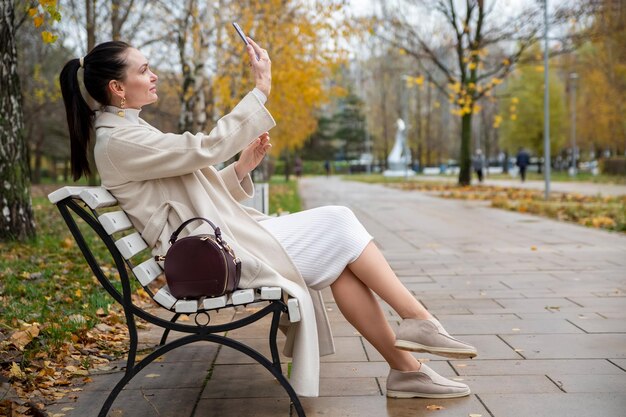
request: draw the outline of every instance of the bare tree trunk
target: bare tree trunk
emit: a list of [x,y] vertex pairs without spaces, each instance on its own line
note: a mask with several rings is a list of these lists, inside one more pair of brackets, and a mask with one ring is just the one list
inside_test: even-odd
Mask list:
[[17,71],[17,53],[15,38],[14,4],[12,0],[0,0],[0,157],[0,240],[9,240],[13,239],[24,240],[35,237],[35,224],[30,195],[30,188],[28,150],[23,130],[22,100],[19,79]]
[[[415,123],[417,135],[417,159],[419,163],[420,170],[423,170],[423,166],[428,166],[425,161],[424,154],[424,138],[422,126],[422,113],[421,92],[421,88],[417,86],[416,101],[417,99],[416,108],[416,121]],[[426,149],[426,153],[428,152]]]
[[427,114],[425,124],[425,136],[427,165],[431,166],[432,162],[433,148],[433,142],[431,132],[432,108],[431,102],[432,98],[432,89],[431,82],[429,77],[426,82],[427,82],[427,104],[426,102],[427,110]]
[[[87,53],[95,47],[96,41],[96,15],[95,17],[96,0],[85,0],[87,41]],[[95,162],[94,151],[95,141],[89,144],[88,158],[88,162],[91,172],[88,178],[88,185],[93,186],[98,185],[97,174],[97,170]],[[87,100],[90,105],[94,104]]]
[[[197,132],[205,129],[207,122],[207,103],[205,91],[206,84],[205,67],[209,52],[207,23],[210,18],[208,9],[208,5],[200,10],[197,0],[190,0],[187,7],[186,14],[182,22],[178,39],[179,54],[182,70],[182,86],[180,99],[181,107],[179,122],[179,130]],[[191,42],[192,56],[188,56],[186,52],[189,40]]]
[[467,113],[462,116],[461,139],[460,160],[459,185],[464,186],[470,185],[471,179],[471,152],[470,148],[471,142],[471,127],[472,113]]

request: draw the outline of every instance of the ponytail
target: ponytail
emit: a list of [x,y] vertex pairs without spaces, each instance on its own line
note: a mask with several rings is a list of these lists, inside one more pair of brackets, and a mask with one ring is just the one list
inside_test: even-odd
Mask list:
[[93,124],[93,117],[95,113],[91,110],[81,93],[77,73],[81,65],[79,59],[72,59],[66,63],[60,75],[60,85],[65,107],[70,139],[71,155],[71,169],[73,178],[76,182],[82,175],[88,176],[91,172],[88,161],[88,152]]
[[124,80],[127,68],[126,56],[127,50],[131,47],[127,43],[119,41],[112,41],[99,44],[80,60],[72,59],[66,63],[60,75],[60,85],[65,106],[71,145],[71,169],[74,180],[78,180],[83,175],[88,176],[91,172],[88,161],[89,144],[92,136],[95,112],[89,106],[81,94],[77,73],[81,66],[84,70],[84,85],[90,96],[102,105],[110,104],[110,95],[108,88],[109,80]]

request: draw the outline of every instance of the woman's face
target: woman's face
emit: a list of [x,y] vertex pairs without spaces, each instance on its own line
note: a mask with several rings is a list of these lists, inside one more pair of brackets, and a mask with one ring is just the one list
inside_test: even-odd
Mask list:
[[158,78],[150,69],[146,58],[136,48],[129,48],[127,58],[127,68],[125,80],[121,81],[120,85],[123,89],[123,96],[126,100],[125,107],[130,108],[140,109],[145,105],[153,103],[158,99],[156,86]]

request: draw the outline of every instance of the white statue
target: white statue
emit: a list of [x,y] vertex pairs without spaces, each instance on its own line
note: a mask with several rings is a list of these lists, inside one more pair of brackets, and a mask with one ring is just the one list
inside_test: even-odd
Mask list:
[[411,159],[411,154],[407,142],[407,130],[405,122],[401,119],[397,119],[397,131],[394,145],[387,158],[389,169],[384,172],[384,176],[404,176],[415,175],[415,173],[409,166]]

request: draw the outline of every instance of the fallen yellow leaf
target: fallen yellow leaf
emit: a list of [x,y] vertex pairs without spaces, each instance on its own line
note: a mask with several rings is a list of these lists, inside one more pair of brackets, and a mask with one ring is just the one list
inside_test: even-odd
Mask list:
[[9,377],[21,380],[25,379],[26,377],[25,373],[23,372],[18,364],[14,362],[13,361],[9,372]]
[[9,342],[21,351],[27,345],[36,337],[39,335],[39,326],[36,322],[28,327],[22,330],[16,332],[10,337]]
[[444,407],[439,405],[427,405],[426,408],[428,410],[434,411],[435,410],[440,410],[444,409]]

